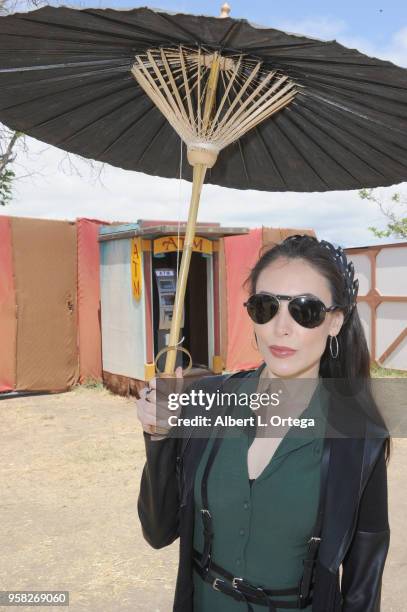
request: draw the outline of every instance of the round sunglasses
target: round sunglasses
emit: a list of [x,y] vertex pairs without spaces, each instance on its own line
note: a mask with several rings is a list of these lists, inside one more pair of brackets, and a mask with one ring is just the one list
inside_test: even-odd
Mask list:
[[306,328],[312,328],[317,327],[322,324],[326,317],[326,313],[338,309],[343,309],[343,306],[335,304],[328,307],[317,297],[309,294],[293,296],[261,293],[251,295],[247,301],[243,304],[246,308],[251,319],[258,324],[264,324],[270,321],[277,313],[280,307],[280,300],[287,300],[289,313],[298,324]]

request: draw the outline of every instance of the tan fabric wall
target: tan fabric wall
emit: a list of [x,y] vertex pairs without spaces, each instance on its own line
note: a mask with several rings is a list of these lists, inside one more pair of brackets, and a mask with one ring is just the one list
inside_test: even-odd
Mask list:
[[269,248],[282,241],[289,236],[297,234],[303,234],[310,235],[316,237],[314,230],[310,229],[300,229],[278,228],[263,227],[263,238],[262,242],[263,246],[263,252]]
[[74,222],[11,217],[17,312],[17,356],[16,389],[21,390],[66,390],[78,381],[79,371],[77,337],[77,304],[76,227]]

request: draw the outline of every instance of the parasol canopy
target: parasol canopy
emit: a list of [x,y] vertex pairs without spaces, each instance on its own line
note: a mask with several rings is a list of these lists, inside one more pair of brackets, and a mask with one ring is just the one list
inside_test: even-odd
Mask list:
[[[389,62],[370,57],[332,41],[327,42],[254,25],[245,20],[169,13],[143,8],[126,11],[45,7],[35,11],[0,18],[0,122],[67,151],[126,169],[164,177],[179,177],[180,152],[179,135],[135,79],[131,71],[136,56],[153,49],[201,48],[204,55],[219,50],[225,57],[242,54],[253,62],[260,60],[264,68],[278,71],[296,84],[297,92],[291,103],[220,152],[216,165],[206,173],[206,182],[230,188],[304,192],[353,189],[391,185],[407,180],[407,71]],[[192,180],[192,170],[183,154],[182,177]],[[216,97],[220,102],[225,87],[220,77]]]

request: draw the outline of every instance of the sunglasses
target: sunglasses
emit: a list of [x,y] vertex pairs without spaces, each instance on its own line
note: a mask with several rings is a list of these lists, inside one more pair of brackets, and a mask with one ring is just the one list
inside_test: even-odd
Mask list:
[[315,328],[322,324],[326,317],[326,313],[344,307],[336,304],[328,307],[318,298],[309,294],[294,296],[259,293],[251,295],[247,301],[243,304],[246,308],[251,319],[258,324],[264,324],[270,321],[277,313],[280,307],[280,300],[287,300],[289,313],[298,324],[306,328]]

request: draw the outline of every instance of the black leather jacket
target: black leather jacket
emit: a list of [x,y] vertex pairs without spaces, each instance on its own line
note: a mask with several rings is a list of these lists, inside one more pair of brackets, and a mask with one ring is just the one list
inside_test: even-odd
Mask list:
[[[382,575],[390,543],[390,531],[388,522],[387,471],[384,453],[384,441],[389,432],[376,424],[367,422],[365,436],[358,438],[331,438],[331,449],[321,541],[315,568],[315,577],[312,612],[380,612]],[[160,440],[152,440],[150,435],[144,432],[146,460],[142,474],[138,504],[138,511],[144,537],[151,546],[157,549],[167,546],[179,537],[180,555],[173,612],[193,612],[192,550],[194,521],[193,483],[197,466],[208,438],[195,438],[183,439],[170,437]],[[206,390],[218,388],[221,376],[211,376],[204,379]],[[339,570],[342,563],[342,579],[340,585]],[[203,380],[198,385],[203,389]]]

